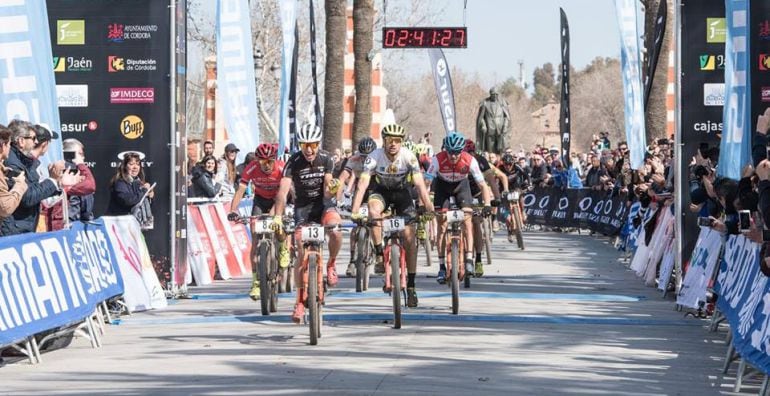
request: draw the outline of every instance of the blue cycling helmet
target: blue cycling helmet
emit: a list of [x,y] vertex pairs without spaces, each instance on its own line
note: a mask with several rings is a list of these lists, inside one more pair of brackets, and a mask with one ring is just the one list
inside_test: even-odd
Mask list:
[[465,143],[466,139],[460,133],[453,131],[448,134],[443,140],[443,148],[447,151],[451,153],[459,153],[463,151],[465,147]]

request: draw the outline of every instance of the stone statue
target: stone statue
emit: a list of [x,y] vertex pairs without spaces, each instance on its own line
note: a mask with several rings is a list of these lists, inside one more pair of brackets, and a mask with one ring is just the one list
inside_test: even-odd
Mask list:
[[510,117],[507,104],[504,99],[500,98],[496,88],[492,87],[489,91],[489,97],[484,100],[480,105],[477,118],[476,129],[476,141],[477,149],[481,151],[493,152],[499,154],[503,152],[507,146],[507,135],[509,131],[510,123]]

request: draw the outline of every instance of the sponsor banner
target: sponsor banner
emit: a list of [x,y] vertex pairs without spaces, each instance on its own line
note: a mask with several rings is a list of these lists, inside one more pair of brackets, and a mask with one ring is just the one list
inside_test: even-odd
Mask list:
[[567,168],[571,167],[570,154],[571,131],[570,100],[569,88],[570,66],[570,45],[569,26],[566,14],[560,7],[561,33],[561,67],[562,71],[561,84],[560,130],[561,136],[561,154],[562,162],[566,164]]
[[116,255],[116,262],[124,281],[125,289],[123,297],[128,308],[131,312],[163,308],[167,306],[167,300],[154,268],[139,224],[133,216],[101,217],[109,237],[109,242],[114,248]]
[[289,101],[290,92],[291,74],[293,65],[292,58],[290,54],[294,46],[296,23],[296,0],[280,0],[279,5],[281,20],[283,43],[281,56],[282,60],[281,65],[280,104],[279,122],[278,153],[283,153],[286,148],[290,147],[290,133],[287,129],[289,126],[289,106],[293,105]]
[[88,98],[89,86],[86,84],[56,84],[57,101],[58,107],[88,107],[89,102]]
[[[244,264],[243,255],[244,251],[248,249],[248,244],[236,238],[233,228],[227,218],[227,214],[222,203],[217,203],[209,206],[212,216],[216,218],[220,228],[224,233],[227,243],[226,245],[228,249],[232,254],[238,267],[237,271],[230,271],[235,276],[248,273],[248,272]],[[248,258],[246,262],[250,264],[250,260]]]
[[765,109],[770,107],[770,55],[770,10],[770,2],[766,1],[755,1],[750,2],[750,13],[751,22],[749,25],[749,36],[751,59],[751,110],[752,114],[750,120],[752,122],[750,132],[756,132],[758,116],[764,113]]
[[645,112],[647,108],[654,78],[657,67],[665,33],[668,12],[667,7],[667,1],[661,1],[658,8],[655,21],[654,33],[652,45],[651,49],[647,44],[645,47],[650,54],[649,61],[646,66],[646,69],[644,85],[644,100]]
[[[726,36],[725,11],[725,2],[721,0],[709,0],[699,2],[697,7],[681,6],[678,11],[681,18],[678,47],[681,52],[681,66],[679,98],[683,105],[678,113],[681,127],[681,155],[682,161],[678,161],[681,174],[688,175],[691,159],[695,156],[700,145],[705,144],[710,148],[719,146],[718,134],[723,130],[723,106],[705,106],[704,84],[724,84],[724,72],[718,70],[719,65],[724,63],[724,55],[720,60],[719,55],[725,53],[724,41]],[[700,231],[697,225],[697,214],[683,209],[681,218],[682,236],[682,252],[681,263],[687,263]],[[712,72],[702,71],[701,55],[715,56],[715,67],[718,71]],[[676,180],[676,191],[691,191],[686,176]],[[685,198],[683,204],[685,209],[689,203]]]
[[624,197],[605,192],[588,189],[571,189],[563,190],[555,188],[542,188],[538,187],[525,193],[523,197],[524,210],[528,218],[528,223],[557,227],[577,226],[607,235],[618,235],[624,224],[627,210]]
[[760,95],[760,101],[764,103],[770,102],[770,86],[766,86],[761,88]]
[[107,23],[106,30],[106,37],[108,42],[115,43],[119,43],[135,41],[147,41],[153,39],[154,35],[158,35],[158,25],[154,24],[131,24],[117,23]]
[[[224,208],[224,218],[233,235],[235,243],[241,253],[243,266],[247,272],[251,270],[251,240],[250,229],[246,224],[230,222],[226,220],[226,214],[232,212],[230,202],[224,202],[219,204]],[[250,199],[248,200],[242,200],[238,207],[243,207],[244,201],[248,201],[248,212],[245,216],[251,216],[251,205],[254,201]],[[240,212],[240,209],[235,211]]]
[[[0,82],[0,123],[6,125],[13,119],[26,120],[55,130],[60,123],[58,107],[59,103],[51,61],[52,48],[46,7],[44,0],[29,0],[22,2],[0,2]],[[62,159],[61,139],[51,141],[48,151],[41,161],[43,165]],[[63,34],[70,41],[79,41],[73,36],[77,29],[68,24],[56,33],[57,40]]]
[[725,251],[715,286],[715,291],[720,297],[717,301],[717,306],[729,322],[736,352],[750,364],[766,373],[770,372],[770,287],[767,277],[760,273],[759,264],[761,247],[741,235],[730,235],[725,245]]
[[661,262],[660,272],[658,286],[658,290],[665,292],[671,280],[671,277],[674,271],[675,265],[675,240],[672,238],[670,242],[664,251],[663,258]]
[[142,88],[114,88],[110,88],[110,103],[115,104],[119,104],[154,103],[155,93],[154,88],[150,87]]
[[296,140],[297,124],[296,112],[297,98],[298,70],[299,42],[299,29],[298,24],[295,23],[294,32],[294,40],[292,53],[291,72],[290,70],[291,77],[290,81],[288,102],[289,104],[288,112],[289,132],[289,140],[290,144],[287,146],[291,152],[295,152],[299,150],[299,146]]
[[701,227],[701,232],[696,243],[696,247],[692,254],[689,267],[685,275],[681,288],[677,297],[677,303],[682,306],[696,309],[706,302],[706,298],[707,288],[714,272],[719,256],[722,241],[722,237],[720,233],[708,227]]
[[715,55],[705,54],[707,55],[700,55],[699,59],[700,61],[700,71],[714,71],[718,70],[720,71],[724,70],[725,64],[725,57],[723,54]]
[[703,85],[704,97],[703,102],[704,106],[724,106],[725,102],[725,84],[721,83],[707,83]]
[[158,70],[158,61],[154,58],[137,58],[115,55],[107,55],[106,67],[107,73],[136,72],[150,72]]
[[96,121],[92,120],[91,121],[78,123],[62,123],[60,127],[60,132],[71,133],[96,132],[100,126]]
[[[210,252],[210,247],[207,236],[205,233],[205,228],[198,229],[198,224],[202,223],[197,207],[188,204],[187,209],[188,228],[187,229],[187,265],[197,285],[207,285],[212,283],[214,274],[215,266],[214,259]],[[204,236],[206,244],[204,246]],[[197,219],[197,222],[191,219]],[[201,232],[204,234],[202,237]]]
[[717,175],[740,181],[742,168],[751,162],[751,138],[752,134],[751,125],[750,61],[748,15],[748,0],[725,0],[727,31],[725,69],[725,101],[723,111],[723,118],[725,127],[720,146],[719,166],[717,168]]
[[638,169],[644,165],[644,157],[646,150],[646,136],[644,106],[644,96],[642,80],[638,10],[637,0],[615,0],[616,9],[620,28],[621,46],[621,63],[625,102],[625,117],[626,139],[628,144],[630,159],[630,165],[632,169]]
[[93,60],[83,57],[61,56],[54,56],[53,61],[54,73],[67,72],[89,72],[93,70]]
[[[217,24],[216,29],[217,51],[217,95],[223,99],[224,118],[228,136],[231,142],[243,149],[239,154],[239,163],[245,153],[258,145],[260,141],[260,131],[257,119],[255,75],[253,65],[253,50],[249,8],[247,0],[217,0]],[[282,81],[288,81],[288,72],[284,71]],[[282,117],[280,125],[284,125]],[[287,65],[283,64],[284,70]],[[282,127],[280,133],[284,132]]]
[[456,119],[455,102],[453,92],[453,88],[449,68],[442,49],[440,48],[430,48],[428,51],[430,59],[430,63],[440,111],[446,133],[456,130]]
[[[207,281],[210,283],[216,273],[217,259],[213,244],[207,232],[207,229],[198,205],[188,205],[188,235],[192,232],[196,232],[195,233],[200,241],[200,247],[202,250],[202,256],[206,261],[208,270],[200,270],[201,282],[206,281],[204,277],[207,272],[212,277]],[[193,272],[197,269],[193,267]],[[189,250],[191,247],[187,246]],[[222,279],[228,279],[226,278],[222,277]],[[193,229],[194,231],[189,231]]]
[[114,265],[117,257],[103,222],[98,219],[86,225],[78,222],[69,230],[47,233],[32,233],[0,238],[0,337],[0,345],[11,343],[42,331],[79,321],[91,314],[100,302],[124,292],[123,276]]
[[207,235],[213,251],[215,259],[221,278],[225,280],[232,278],[230,277],[240,275],[239,268],[234,256],[229,248],[229,243],[219,222],[215,210],[210,210],[211,203],[195,206],[199,211]]

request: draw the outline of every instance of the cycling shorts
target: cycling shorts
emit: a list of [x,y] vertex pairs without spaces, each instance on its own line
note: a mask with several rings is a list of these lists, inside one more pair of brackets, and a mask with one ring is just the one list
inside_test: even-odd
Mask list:
[[449,206],[450,197],[454,197],[456,206],[463,208],[468,208],[472,206],[472,198],[469,180],[466,178],[458,182],[452,183],[436,178],[433,183],[434,198],[433,203],[435,208],[448,208]]
[[416,216],[416,210],[412,196],[409,188],[404,188],[395,190],[387,189],[377,184],[369,196],[369,201],[376,200],[382,202],[384,208],[391,207],[395,215],[399,216],[414,217]]

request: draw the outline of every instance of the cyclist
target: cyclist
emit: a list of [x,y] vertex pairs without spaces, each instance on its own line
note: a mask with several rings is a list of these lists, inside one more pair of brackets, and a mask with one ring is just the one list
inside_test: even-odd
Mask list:
[[[417,214],[414,202],[408,187],[409,177],[416,188],[418,195],[426,205],[429,211],[433,211],[417,159],[412,152],[401,146],[405,136],[404,128],[396,124],[384,126],[381,132],[384,144],[382,148],[374,150],[368,157],[364,166],[353,202],[352,210],[353,216],[358,216],[358,210],[373,175],[374,186],[369,197],[369,213],[371,218],[380,219],[384,210],[389,207],[393,208],[397,216],[413,217]],[[418,302],[415,285],[417,248],[412,227],[407,227],[404,231],[405,246],[407,263],[407,307],[417,307]],[[372,236],[375,247],[376,264],[384,273],[383,242],[381,224],[376,224],[372,229]]]
[[[238,219],[237,209],[250,182],[253,187],[254,194],[251,215],[256,216],[263,214],[274,214],[273,209],[284,166],[284,162],[276,161],[277,150],[273,144],[261,143],[255,151],[256,160],[246,165],[241,175],[240,183],[231,203],[231,212],[227,217],[231,221]],[[257,244],[252,244],[251,258],[253,282],[249,295],[254,301],[260,298],[259,278],[257,267]],[[289,265],[289,255],[286,238],[279,231],[276,236],[280,242],[278,249],[278,261],[282,269]]]
[[[526,190],[531,184],[530,176],[528,172],[518,164],[515,157],[511,154],[504,154],[501,159],[502,166],[500,170],[507,176],[508,182],[508,186],[513,190]],[[512,243],[514,239],[513,230],[511,226],[513,220],[512,213],[506,213],[506,222],[508,225],[508,240]],[[522,222],[525,222],[523,210],[522,213]],[[520,207],[523,207],[520,201]],[[520,199],[523,199],[523,195]]]
[[[476,147],[473,140],[466,139],[464,150],[475,158],[484,177],[485,182],[489,186],[494,199],[492,200],[493,214],[499,204],[500,194],[497,181],[499,180],[503,187],[503,191],[508,191],[508,181],[506,175],[487,161],[488,160],[476,152]],[[483,246],[480,228],[481,218],[475,217],[473,220],[475,233],[474,231],[475,265],[474,276],[479,277],[483,276],[483,267],[481,257],[481,253]],[[481,201],[482,197],[482,190],[476,182],[472,175],[468,174],[468,179],[470,186],[472,197]]]
[[[357,153],[347,159],[346,163],[342,172],[339,177],[340,183],[343,187],[349,184],[349,179],[358,181],[364,168],[364,164],[369,154],[377,148],[376,142],[370,137],[366,137],[359,142],[357,147],[358,149]],[[346,271],[347,276],[352,277],[356,277],[356,269],[354,261],[355,257],[354,251],[356,245],[355,234],[351,232],[350,239],[350,262]],[[344,189],[339,189],[336,199],[338,203],[342,201]],[[367,201],[368,196],[371,190],[371,187],[365,194],[363,201]]]
[[[430,167],[426,173],[426,178],[433,181],[434,200],[432,204],[436,207],[444,207],[448,205],[450,197],[454,197],[457,205],[466,212],[466,218],[464,222],[465,240],[465,271],[458,269],[461,275],[474,273],[474,266],[472,256],[473,248],[472,227],[470,206],[472,205],[471,191],[468,177],[470,174],[481,189],[484,204],[483,213],[486,217],[491,214],[491,194],[483,175],[475,158],[465,151],[465,139],[459,132],[450,132],[443,140],[442,151],[433,157]],[[442,284],[446,282],[446,271],[445,256],[447,247],[445,235],[447,227],[445,219],[438,217],[439,233],[439,272],[436,280]]]
[[[282,224],[281,215],[285,207],[288,195],[293,185],[295,199],[294,220],[298,226],[310,222],[320,223],[324,225],[333,225],[341,222],[334,200],[334,196],[339,186],[339,180],[332,178],[333,166],[331,155],[319,149],[322,136],[320,127],[306,122],[297,133],[297,140],[301,151],[293,153],[286,164],[280,183],[275,206],[275,223],[279,228]],[[338,281],[335,263],[342,241],[341,231],[335,230],[329,234],[329,260],[327,264],[327,282],[330,287],[334,287]],[[305,292],[302,288],[300,276],[294,276],[298,283],[297,300],[292,317],[294,323],[301,323],[305,308],[303,299]],[[303,248],[301,243],[297,243],[298,257],[303,257]],[[295,239],[299,239],[301,232],[301,227],[297,227],[295,234]]]

